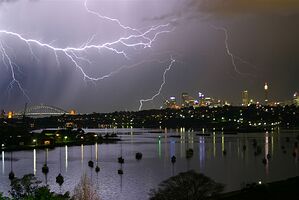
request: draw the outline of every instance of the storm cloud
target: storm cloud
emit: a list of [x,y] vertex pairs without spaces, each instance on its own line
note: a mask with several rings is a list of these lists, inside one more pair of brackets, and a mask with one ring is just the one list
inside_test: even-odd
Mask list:
[[7,3],[16,2],[18,0],[0,0],[0,3]]
[[[85,82],[81,73],[63,53],[58,53],[59,66],[52,50],[36,45],[32,45],[33,57],[27,44],[7,34],[0,34],[0,40],[15,63],[20,67],[16,69],[16,76],[30,97],[30,104],[46,103],[66,109],[73,108],[81,112],[108,112],[116,110],[136,110],[139,106],[139,100],[152,97],[158,90],[162,82],[162,75],[172,55],[177,61],[171,71],[166,74],[166,82],[160,95],[152,101],[144,104],[144,109],[159,108],[168,97],[176,96],[179,101],[182,92],[187,92],[196,99],[199,91],[208,96],[227,100],[238,106],[241,100],[241,90],[248,90],[251,98],[258,100],[263,98],[263,83],[268,82],[270,100],[289,100],[295,91],[299,91],[297,77],[299,73],[298,40],[299,31],[298,2],[289,0],[254,0],[250,1],[240,0],[144,0],[126,0],[98,1],[88,0],[89,9],[120,20],[123,24],[143,30],[154,25],[170,23],[169,29],[176,28],[171,32],[160,35],[150,48],[124,49],[128,54],[129,59],[106,50],[81,52],[78,56],[90,59],[90,63],[80,59],[88,75],[95,76],[114,74],[109,78],[96,82]],[[130,31],[121,29],[117,23],[100,19],[86,11],[83,0],[66,0],[58,1],[46,0],[38,1],[20,0],[13,3],[2,4],[0,15],[0,30],[9,30],[20,34],[24,37],[38,40],[59,47],[78,47],[93,38],[92,43],[102,44],[130,34]],[[27,100],[14,84],[13,90],[7,91],[12,78],[9,69],[4,63],[0,61],[0,108],[15,110],[21,109]],[[254,65],[254,66],[236,60],[237,70],[253,76],[240,75],[235,71],[225,45],[225,33],[214,29],[210,25],[226,28],[228,33],[228,47],[233,54]],[[122,66],[130,66],[140,62],[139,66],[122,68]]]
[[241,14],[254,14],[258,13],[262,14],[269,13],[278,13],[285,14],[290,13],[299,12],[299,1],[295,0],[191,0],[188,4],[188,6],[196,9],[200,12],[226,15]]

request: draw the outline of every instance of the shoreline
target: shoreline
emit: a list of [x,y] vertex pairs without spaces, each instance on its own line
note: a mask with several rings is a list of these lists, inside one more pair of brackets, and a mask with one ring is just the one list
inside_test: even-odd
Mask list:
[[255,183],[249,184],[244,188],[240,190],[225,193],[221,194],[215,198],[216,197],[210,199],[225,200],[238,200],[243,199],[241,200],[262,199],[294,199],[295,196],[297,200],[299,193],[298,187],[299,183],[299,176],[294,176],[296,177],[288,178],[283,180],[271,182],[270,183],[260,184]]
[[67,146],[69,147],[74,146],[89,145],[93,145],[97,142],[99,143],[97,144],[114,144],[122,140],[119,138],[112,138],[110,139],[103,139],[99,141],[95,141],[84,142],[80,141],[76,142],[69,142],[56,144],[50,145],[35,145],[19,146],[13,145],[5,148],[1,147],[1,151],[9,152],[24,151],[32,150],[37,149],[54,149],[58,147],[62,147]]

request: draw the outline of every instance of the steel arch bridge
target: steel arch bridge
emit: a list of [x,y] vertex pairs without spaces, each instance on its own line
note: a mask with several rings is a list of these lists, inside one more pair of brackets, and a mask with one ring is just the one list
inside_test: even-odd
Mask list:
[[[30,117],[34,117],[51,116],[60,116],[58,115],[68,114],[68,112],[60,108],[53,106],[42,104],[38,105],[35,105],[27,107],[25,111],[25,115]],[[15,113],[15,116],[21,116],[24,114],[24,110],[22,111],[18,111],[20,112]]]

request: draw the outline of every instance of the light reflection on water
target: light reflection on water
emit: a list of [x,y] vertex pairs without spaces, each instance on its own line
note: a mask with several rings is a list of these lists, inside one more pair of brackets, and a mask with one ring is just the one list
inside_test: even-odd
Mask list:
[[[219,182],[226,184],[226,191],[239,189],[243,184],[260,180],[264,182],[285,179],[299,174],[298,161],[298,147],[294,147],[295,138],[298,133],[253,133],[249,134],[227,135],[215,132],[208,136],[197,136],[195,132],[189,132],[182,128],[177,130],[161,130],[165,133],[154,132],[149,134],[149,130],[139,129],[107,130],[113,132],[122,132],[122,142],[115,144],[97,144],[90,146],[78,146],[70,147],[66,146],[53,149],[14,152],[12,162],[8,153],[2,152],[1,157],[2,162],[0,180],[0,191],[6,193],[9,189],[8,173],[10,172],[10,165],[13,164],[13,172],[19,177],[25,174],[34,173],[41,180],[48,183],[52,189],[57,192],[72,191],[84,172],[92,180],[102,199],[114,199],[133,200],[146,199],[150,189],[156,187],[160,182],[177,173],[192,169],[205,174]],[[121,177],[116,173],[120,166],[116,159],[122,154],[126,162],[121,166],[124,172]],[[261,155],[254,156],[255,149],[252,144],[255,138],[259,146],[263,147]],[[93,160],[101,169],[99,173],[88,167],[88,160]],[[60,172],[64,176],[65,181],[61,188],[56,183],[56,177]],[[42,173],[41,169],[45,161],[50,169],[47,177]],[[190,159],[186,160],[186,151],[189,147],[194,150],[194,156]],[[142,160],[136,161],[135,152],[141,152],[143,156]],[[261,160],[269,154],[272,156],[264,166]],[[169,160],[174,154],[177,158],[177,162],[173,165]],[[282,151],[281,146],[285,146],[286,154]],[[297,152],[297,157],[292,156],[293,151]],[[286,142],[286,137],[290,137],[290,142]],[[245,144],[246,150],[242,150]],[[222,153],[225,149],[227,154]],[[171,137],[175,135],[179,137]]]
[[65,145],[65,170],[67,173],[68,165],[68,147],[69,146]]
[[5,156],[5,152],[3,150],[2,153],[2,174],[6,173],[5,172],[5,161],[4,160]]
[[[36,175],[36,149],[34,149],[33,152],[33,174]],[[3,151],[3,153],[4,153],[4,152]]]

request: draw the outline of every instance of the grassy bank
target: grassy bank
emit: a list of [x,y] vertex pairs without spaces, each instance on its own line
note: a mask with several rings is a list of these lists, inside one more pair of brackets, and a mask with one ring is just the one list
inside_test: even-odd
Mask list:
[[220,195],[217,199],[222,200],[245,200],[260,199],[267,200],[265,199],[274,200],[284,200],[299,199],[299,177],[293,177],[295,178],[290,178],[286,180],[269,183],[265,184],[257,185],[252,185],[239,191],[231,192]]

